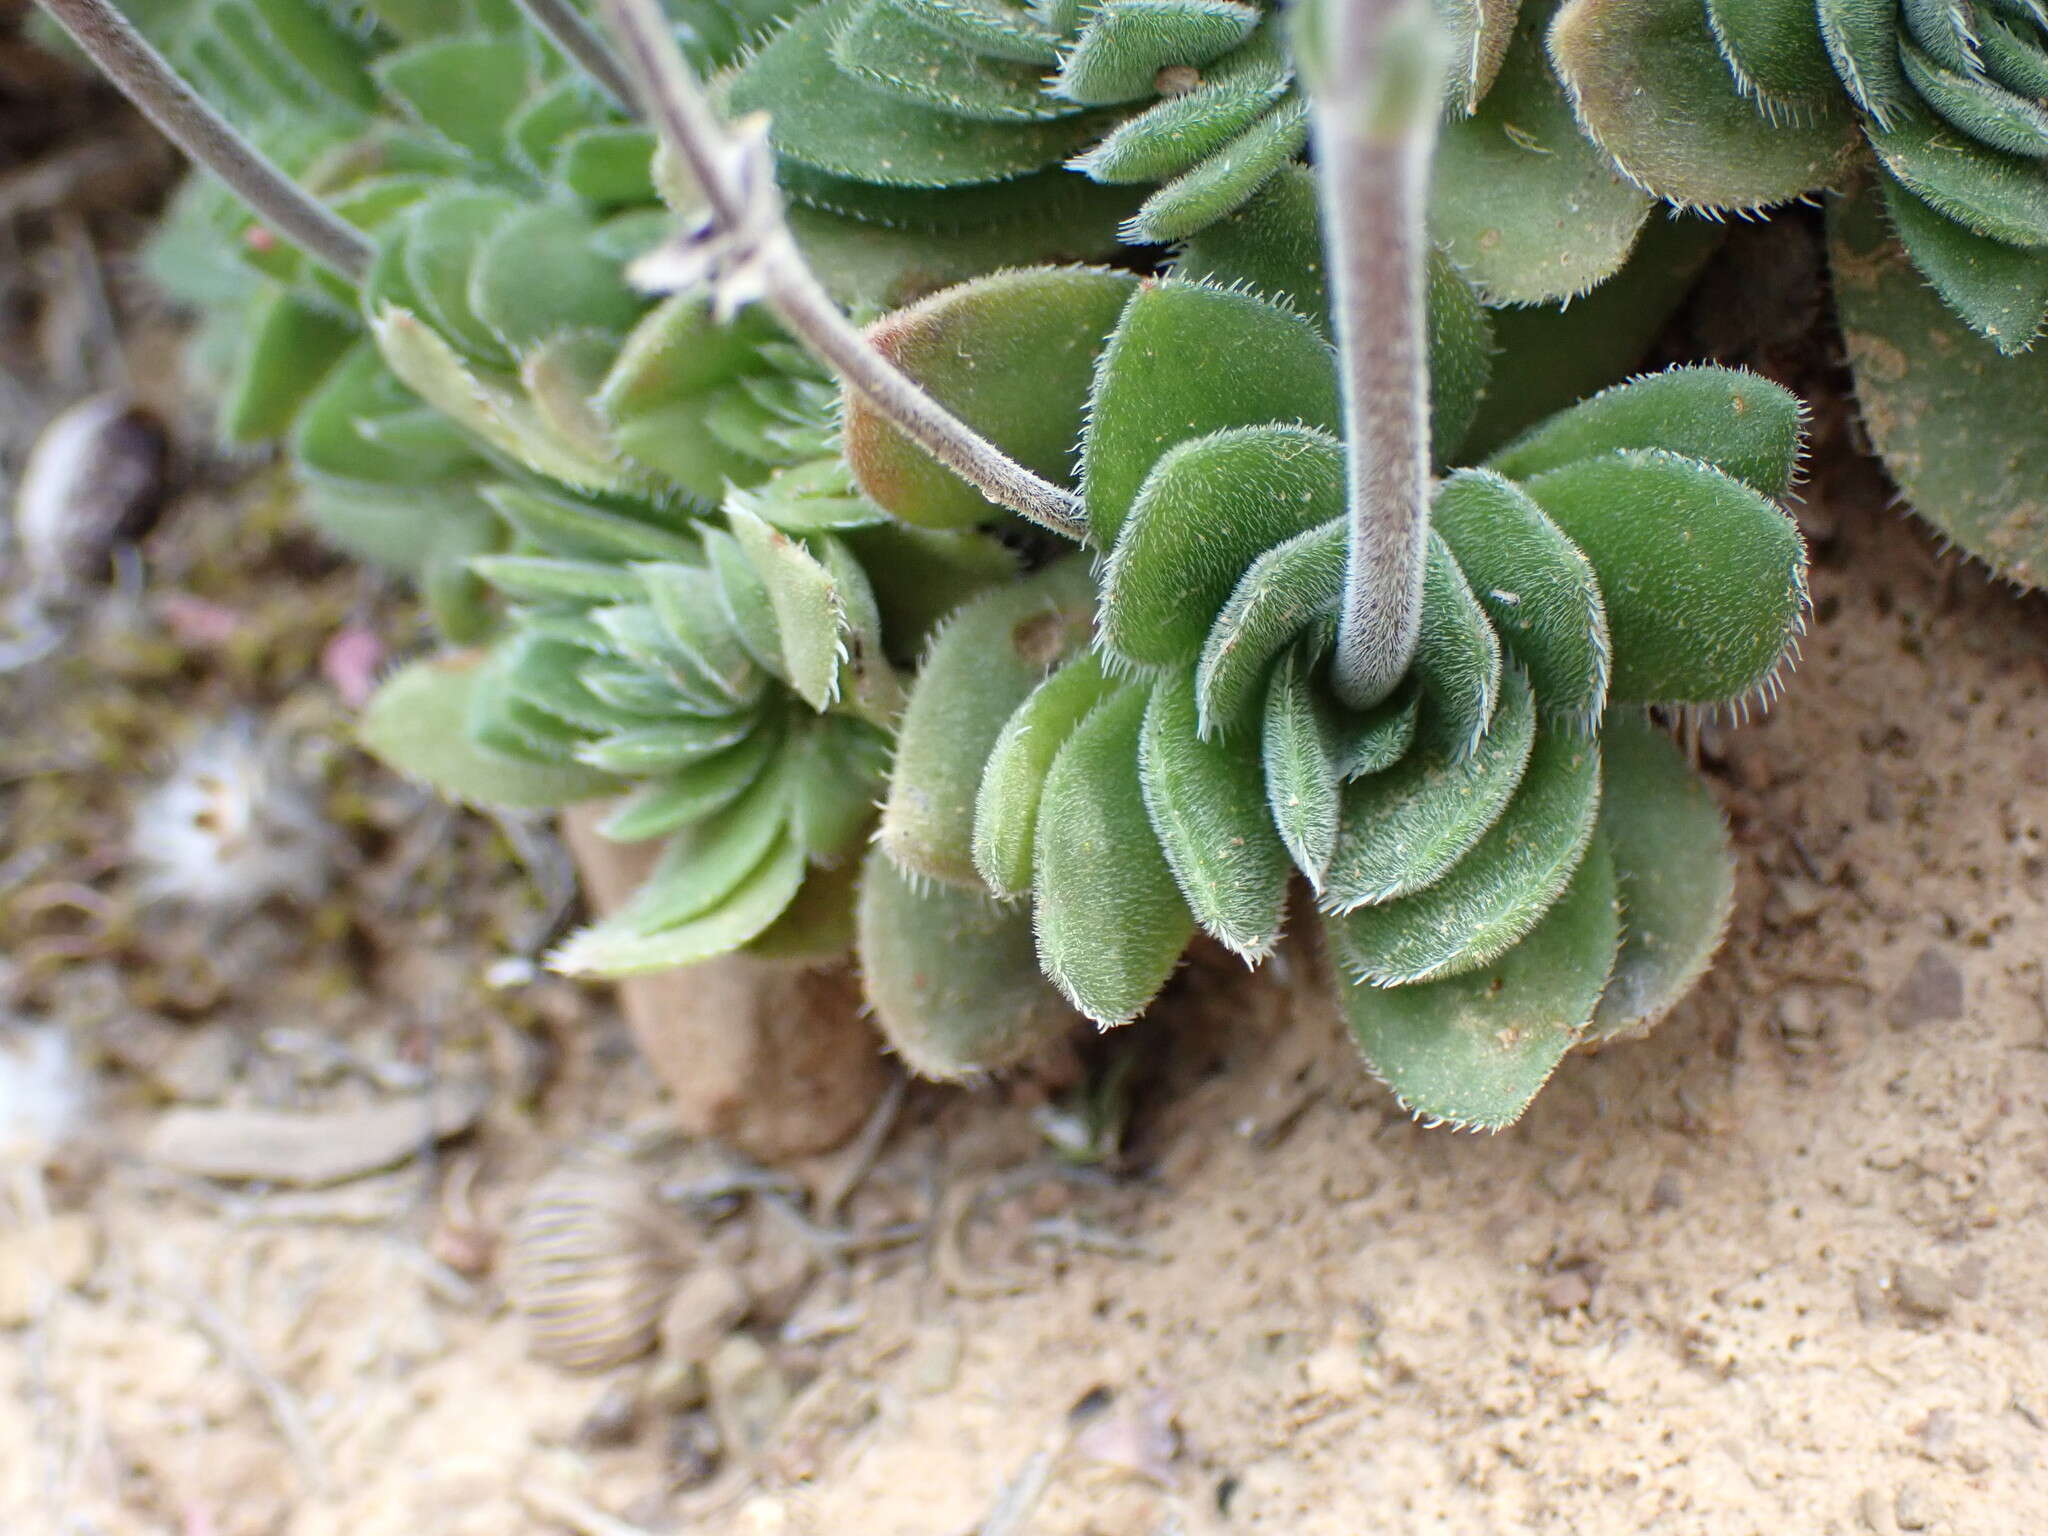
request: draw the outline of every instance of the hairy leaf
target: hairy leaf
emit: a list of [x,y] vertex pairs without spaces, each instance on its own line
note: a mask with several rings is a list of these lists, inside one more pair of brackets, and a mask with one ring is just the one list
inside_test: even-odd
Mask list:
[[1624,923],[1620,954],[1592,1026],[1592,1038],[1607,1038],[1653,1025],[1692,988],[1720,943],[1734,896],[1734,865],[1722,816],[1709,791],[1672,741],[1640,719],[1618,717],[1602,735],[1605,791],[1599,829],[1613,856]]
[[1093,541],[1100,549],[1112,548],[1145,480],[1160,456],[1175,444],[1229,427],[1296,422],[1334,434],[1340,416],[1335,371],[1328,345],[1307,319],[1251,295],[1170,279],[1146,284],[1130,299],[1098,364],[1082,451],[1082,486]]
[[[869,328],[869,340],[926,390],[1023,465],[1057,482],[1073,479],[1075,446],[1097,359],[1116,317],[1138,284],[1130,274],[1093,269],[1042,268],[1000,274],[948,289]],[[932,527],[959,527],[990,521],[999,509],[908,439],[857,395],[848,395],[845,416],[845,455],[862,490],[878,504],[907,522]]]
[[1614,701],[1705,705],[1737,701],[1764,687],[1790,652],[1802,625],[1806,595],[1804,546],[1796,525],[1780,508],[1740,482],[1696,460],[1654,451],[1625,450],[1552,470],[1527,481],[1528,493],[1591,561],[1604,599],[1614,651],[1609,694]]
[[1387,771],[1348,783],[1342,793],[1338,839],[1322,893],[1323,909],[1338,914],[1397,899],[1433,885],[1462,860],[1498,821],[1526,771],[1537,729],[1531,689],[1517,668],[1504,670],[1502,698],[1491,728],[1475,752],[1458,759],[1440,747],[1421,746]]
[[764,933],[792,903],[805,879],[806,866],[802,850],[785,834],[722,904],[686,922],[646,935],[620,932],[602,924],[579,932],[547,956],[548,967],[564,974],[617,977],[672,969],[725,954]]
[[1289,871],[1288,850],[1274,834],[1259,740],[1246,732],[1218,742],[1199,738],[1192,682],[1185,672],[1175,672],[1155,685],[1147,706],[1138,752],[1140,787],[1151,824],[1179,888],[1200,927],[1252,964],[1266,957],[1277,941],[1285,911]]
[[618,779],[576,763],[541,765],[491,752],[470,738],[465,728],[478,656],[466,652],[411,663],[384,681],[366,708],[357,735],[365,749],[404,776],[430,785],[436,792],[464,804],[510,809],[545,809],[603,796],[619,789]]
[[1704,462],[1774,500],[1790,493],[1802,449],[1804,406],[1784,387],[1743,370],[1707,365],[1676,367],[1613,387],[1551,417],[1490,457],[1487,466],[1518,481],[1616,449],[1659,449]]
[[1707,26],[1700,0],[1571,0],[1559,11],[1549,36],[1550,55],[1583,127],[1636,185],[1682,206],[1745,211],[1784,201],[1836,183],[1850,164],[1857,136],[1854,117],[1843,110],[1817,111],[1799,120],[1773,123],[1737,89]]
[[1262,18],[1258,7],[1233,0],[1100,0],[1088,14],[1077,42],[1062,58],[1059,71],[1048,88],[1055,94],[1085,105],[1111,105],[1153,97],[1160,70],[1172,67],[1200,67],[1218,59],[1250,37]]
[[1936,211],[1887,173],[1880,172],[1879,183],[1891,222],[1916,267],[1956,315],[2006,355],[2018,354],[2033,346],[2048,319],[2048,252],[2018,248],[1976,233]]
[[1273,547],[1255,561],[1236,586],[1205,640],[1195,679],[1203,738],[1234,727],[1262,699],[1266,674],[1277,656],[1319,617],[1333,614],[1342,585],[1346,547],[1345,520],[1339,517]]
[[1439,487],[1431,509],[1435,527],[1455,556],[1494,629],[1529,676],[1539,709],[1548,720],[1585,730],[1597,729],[1605,703],[1611,647],[1603,600],[1590,563],[1518,485],[1488,470],[1461,470]]
[[1503,668],[1500,641],[1442,536],[1432,530],[1428,545],[1420,629],[1412,670],[1422,689],[1422,728],[1456,757],[1474,751],[1490,725],[1499,698]]
[[[1594,843],[1564,893],[1524,940],[1482,968],[1449,978],[1396,987],[1339,984],[1346,1020],[1370,1069],[1391,1087],[1405,1107],[1428,1122],[1495,1131],[1516,1121],[1588,1024],[1615,959],[1617,935],[1615,872],[1603,845]],[[1343,919],[1328,919],[1335,943],[1340,947]]]
[[1520,941],[1555,903],[1583,859],[1593,832],[1600,796],[1600,751],[1594,739],[1539,730],[1515,795],[1488,831],[1446,875],[1413,895],[1351,912],[1334,926],[1338,956],[1353,975],[1383,987],[1461,974],[1492,962]]
[[966,605],[941,629],[923,664],[900,725],[895,763],[878,840],[899,866],[913,875],[971,889],[983,887],[973,851],[977,798],[991,750],[1009,718],[1052,669],[1087,644],[1092,593],[1084,561],[1071,558],[1021,582],[992,591]]
[[948,1081],[1011,1066],[1056,1040],[1082,1021],[1040,972],[1029,913],[970,891],[922,882],[901,872],[878,847],[864,861],[858,913],[858,949],[866,997],[891,1048],[920,1076]]
[[972,847],[973,864],[990,891],[1007,899],[1029,892],[1034,878],[1037,817],[1044,780],[1060,747],[1083,718],[1115,688],[1117,682],[1104,671],[1099,654],[1090,652],[1074,658],[1045,677],[1005,721],[986,759],[975,801]]
[[1127,1023],[1144,1010],[1169,978],[1195,927],[1145,811],[1135,760],[1149,690],[1127,685],[1092,711],[1062,746],[1045,781],[1037,827],[1035,908],[1037,948],[1042,969],[1079,1010],[1103,1027]]
[[1173,665],[1195,661],[1215,618],[1251,563],[1273,545],[1343,514],[1344,476],[1341,444],[1324,433],[1298,427],[1263,426],[1228,429],[1177,444],[1158,460],[1142,487],[1104,568],[1101,601],[1102,643],[1121,657],[1138,664]]
[[1584,136],[1545,55],[1543,38],[1553,7],[1528,0],[1495,84],[1473,115],[1445,123],[1440,133],[1429,213],[1431,234],[1490,304],[1543,303],[1577,296],[1603,282],[1625,262],[1651,209],[1651,197],[1616,174],[1606,156]]
[[[2048,347],[2005,358],[1953,318],[1922,281],[1901,247],[1888,236],[1877,196],[1867,190],[1831,208],[1830,231],[1835,300],[1864,422],[1892,477],[1921,516],[2004,578],[2029,587],[2048,582],[2048,441],[2037,416],[2016,403],[2048,399]],[[1969,451],[1957,451],[1958,434],[1965,436]]]
[[1273,823],[1294,863],[1320,891],[1336,844],[1339,820],[1340,776],[1311,679],[1315,653],[1300,641],[1282,655],[1270,674],[1265,697],[1260,744],[1267,803]]

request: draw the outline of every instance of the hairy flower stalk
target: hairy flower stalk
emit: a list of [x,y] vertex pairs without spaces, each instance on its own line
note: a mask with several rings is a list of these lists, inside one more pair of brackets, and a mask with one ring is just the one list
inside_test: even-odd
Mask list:
[[617,107],[630,115],[636,110],[632,81],[598,32],[568,0],[517,0],[518,5],[531,21],[608,96]]
[[1323,197],[1326,248],[1344,405],[1349,538],[1332,680],[1339,699],[1355,709],[1366,709],[1386,698],[1408,672],[1419,635],[1428,530],[1430,436],[1424,217],[1441,94],[1443,47],[1425,0],[1322,0],[1297,27],[1297,47],[1315,106],[1313,134]]
[[1078,497],[1012,460],[905,376],[849,323],[804,263],[783,216],[765,134],[723,127],[663,21],[657,0],[602,0],[601,11],[617,40],[654,128],[688,166],[709,207],[711,228],[685,239],[642,270],[676,287],[710,276],[724,306],[761,298],[804,345],[918,445],[993,501],[1069,538],[1080,539],[1087,528]]
[[214,173],[280,234],[345,280],[358,283],[369,269],[374,247],[361,233],[304,192],[271,161],[190,88],[130,22],[106,0],[40,0],[45,9],[95,63],[190,159]]

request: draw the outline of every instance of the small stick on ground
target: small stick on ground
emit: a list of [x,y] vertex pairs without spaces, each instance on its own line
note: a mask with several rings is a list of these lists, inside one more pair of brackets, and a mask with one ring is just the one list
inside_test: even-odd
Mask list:
[[519,1498],[537,1517],[562,1524],[582,1536],[655,1536],[645,1528],[612,1516],[581,1497],[567,1490],[529,1482],[519,1489]]
[[853,1144],[844,1155],[840,1165],[824,1183],[819,1192],[816,1208],[818,1221],[829,1225],[836,1222],[846,1201],[871,1172],[895,1125],[907,1093],[907,1080],[899,1071],[891,1079]]
[[327,1481],[320,1447],[295,1393],[264,1366],[253,1347],[225,1315],[201,1294],[179,1288],[165,1288],[163,1293],[185,1313],[194,1326],[234,1368],[241,1373],[257,1393],[285,1443],[308,1491],[318,1496],[326,1493]]

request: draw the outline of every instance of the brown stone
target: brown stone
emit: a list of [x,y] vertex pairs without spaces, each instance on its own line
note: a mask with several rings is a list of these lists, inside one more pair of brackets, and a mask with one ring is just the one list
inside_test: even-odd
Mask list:
[[[878,1039],[860,1013],[862,999],[858,977],[847,959],[815,966],[735,954],[674,971],[628,978],[618,983],[621,1008],[638,1045],[666,1089],[685,1134],[713,1137],[762,1160],[783,1160],[821,1152],[843,1143],[862,1123],[887,1076]],[[660,843],[613,844],[595,831],[605,807],[588,804],[565,811],[561,826],[592,906],[600,914],[616,909],[635,889],[659,852]]]

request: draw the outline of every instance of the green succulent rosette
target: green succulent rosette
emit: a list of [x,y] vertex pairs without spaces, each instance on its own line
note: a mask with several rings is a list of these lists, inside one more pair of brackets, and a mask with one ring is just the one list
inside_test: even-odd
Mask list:
[[[195,178],[153,254],[153,269],[208,314],[228,371],[220,425],[231,442],[283,439],[307,517],[343,549],[418,578],[445,638],[467,648],[399,670],[368,708],[363,740],[396,767],[465,803],[531,809],[616,797],[602,830],[621,841],[661,841],[663,852],[634,900],[556,955],[562,969],[611,975],[684,964],[738,947],[804,955],[846,948],[854,875],[883,783],[902,682],[927,630],[948,607],[1015,572],[1013,555],[979,531],[937,532],[898,525],[856,489],[838,453],[837,387],[760,311],[723,321],[693,295],[651,302],[626,283],[626,266],[674,225],[657,192],[654,142],[534,34],[517,11],[437,4],[381,10],[345,27],[314,0],[234,0],[187,13],[166,43],[206,86],[269,61],[269,94],[228,95],[231,115],[375,243],[361,284],[349,284],[271,239],[209,182]],[[1015,215],[992,210],[983,222],[934,238],[811,211],[798,233],[844,303],[870,311],[997,265],[1016,249]],[[683,31],[707,65],[730,58],[772,15],[711,6]],[[1067,220],[1025,234],[1025,250],[1108,249],[1114,220]],[[320,97],[280,59],[310,36],[344,50]]]
[[[2011,580],[2032,586],[2048,576],[2048,480],[1996,454],[1929,454],[1915,438],[2002,436],[2011,402],[2038,393],[2041,373],[2030,352],[2048,320],[2048,10],[2032,0],[1666,0],[1570,0],[1549,28],[1548,47],[1585,131],[1632,182],[1681,206],[1746,211],[1832,187],[1881,207],[1887,240],[1949,313],[1923,326],[1920,296],[1839,259],[1849,246],[1837,238],[1834,276],[1859,397],[1879,450],[1910,501],[1949,538]],[[1903,268],[1887,254],[1878,263],[1889,273]]]
[[[1155,998],[1198,930],[1254,963],[1273,952],[1297,878],[1314,891],[1348,1021],[1368,1064],[1419,1116],[1477,1128],[1511,1123],[1569,1048],[1646,1027],[1684,995],[1718,944],[1733,886],[1725,830],[1711,798],[1647,710],[1738,708],[1773,691],[1804,622],[1804,547],[1781,506],[1799,455],[1801,407],[1779,387],[1730,369],[1679,369],[1621,386],[1551,418],[1474,467],[1446,470],[1436,485],[1420,647],[1403,688],[1371,712],[1346,710],[1326,681],[1347,536],[1336,370],[1307,269],[1282,284],[1276,262],[1232,274],[1212,251],[1202,280],[1067,270],[1007,274],[954,289],[876,327],[878,342],[942,399],[1003,442],[1003,393],[1028,387],[1068,428],[1062,476],[1084,497],[1092,547],[965,606],[937,635],[912,686],[860,914],[869,997],[891,1042],[917,1070],[946,1077],[1001,1066],[1078,1012],[1104,1026],[1129,1022]],[[1487,371],[1488,326],[1472,294],[1447,274],[1433,288],[1431,335],[1438,461],[1451,465]],[[964,510],[901,473],[908,445],[852,407],[847,455],[864,489],[899,518],[951,526]],[[1056,363],[1041,368],[1018,332],[1025,314]]]
[[[1170,243],[1186,238],[1241,206],[1302,153],[1308,138],[1307,107],[1295,78],[1283,8],[1264,0],[828,0],[806,9],[748,59],[728,85],[732,111],[767,113],[785,191],[800,204],[942,228],[951,208],[1068,180],[1061,168],[1082,173],[1128,213],[1122,236],[1131,243]],[[1450,85],[1453,108],[1469,112],[1499,71],[1515,11],[1497,0],[1444,0],[1437,10],[1459,57]]]

